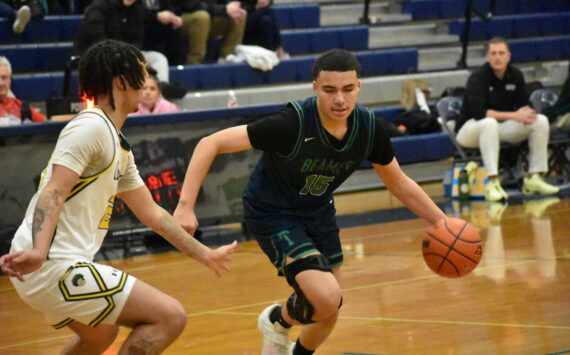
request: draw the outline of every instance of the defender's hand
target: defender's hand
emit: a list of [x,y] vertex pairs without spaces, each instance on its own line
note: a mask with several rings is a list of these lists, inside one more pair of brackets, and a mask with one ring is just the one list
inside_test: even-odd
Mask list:
[[230,270],[231,254],[236,250],[237,246],[237,240],[232,243],[213,250],[211,255],[206,265],[209,268],[215,272],[218,277],[220,277],[228,271]]

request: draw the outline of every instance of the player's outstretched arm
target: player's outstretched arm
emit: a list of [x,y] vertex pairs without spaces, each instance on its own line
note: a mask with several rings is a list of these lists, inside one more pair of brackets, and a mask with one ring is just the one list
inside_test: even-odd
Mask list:
[[247,126],[241,125],[220,131],[201,139],[194,151],[185,176],[180,198],[178,205],[173,215],[176,220],[184,229],[190,233],[194,233],[198,225],[195,213],[195,203],[201,186],[214,160],[217,155],[242,151],[247,150],[252,148],[247,131]]
[[5,274],[10,276],[17,277],[20,281],[24,281],[23,275],[30,273],[40,268],[46,260],[54,232],[58,222],[61,211],[66,198],[77,181],[80,176],[69,168],[59,165],[53,164],[52,175],[48,183],[42,190],[35,205],[32,226],[32,231],[33,249],[18,251],[5,255],[0,258],[0,266]]
[[422,218],[431,224],[435,224],[438,220],[447,218],[441,210],[417,183],[408,177],[401,169],[395,157],[390,163],[386,165],[372,164],[376,172],[390,192],[403,203],[409,209],[418,216]]
[[237,249],[237,242],[214,249],[207,247],[194,238],[183,229],[180,226],[168,212],[154,202],[150,193],[146,186],[142,186],[136,189],[122,193],[118,195],[129,207],[139,220],[164,238],[181,251],[192,257],[216,273],[217,276],[221,276],[230,269],[231,254]]

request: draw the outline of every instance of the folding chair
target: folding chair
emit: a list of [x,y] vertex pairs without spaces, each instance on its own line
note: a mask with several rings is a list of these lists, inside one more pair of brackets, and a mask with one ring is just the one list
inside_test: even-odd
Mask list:
[[532,92],[529,98],[531,105],[537,113],[543,113],[549,108],[557,101],[558,97],[556,93],[549,89],[537,89]]
[[[459,156],[456,160],[460,162],[476,161],[481,163],[482,159],[478,148],[463,148],[457,141],[454,129],[455,123],[451,118],[460,114],[462,103],[462,98],[453,96],[447,96],[442,98],[437,102],[436,107],[439,116],[438,121],[441,126],[443,131],[447,134],[455,147]],[[528,148],[526,144],[512,144],[501,142],[501,151],[499,157],[499,169],[501,172],[503,185],[508,185],[517,184],[518,180],[525,174],[520,172],[526,169],[527,164],[526,159]]]
[[478,153],[478,150],[473,149],[469,149],[469,156],[466,151],[457,141],[454,129],[455,127],[455,121],[450,119],[460,114],[462,103],[462,98],[454,96],[447,96],[439,100],[436,105],[436,109],[438,113],[438,123],[441,125],[442,129],[448,136],[455,147],[459,155],[463,160],[467,160],[473,155],[473,151]]
[[[566,153],[570,148],[570,138],[566,132],[558,131],[555,129],[551,129],[551,132],[549,144],[548,169],[547,176],[558,174],[556,179],[558,183],[564,182],[568,182],[570,175],[570,161],[569,161]],[[549,108],[555,104],[558,99],[558,94],[549,89],[537,89],[531,93],[529,100],[533,108],[539,113],[543,113]]]

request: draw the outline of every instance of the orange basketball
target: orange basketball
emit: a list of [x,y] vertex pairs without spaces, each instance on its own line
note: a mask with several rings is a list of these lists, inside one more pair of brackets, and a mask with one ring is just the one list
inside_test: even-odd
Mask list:
[[456,218],[447,218],[449,219],[437,221],[436,225],[430,227],[423,236],[422,245],[422,250],[424,259],[429,268],[439,275],[446,277],[455,278],[465,276],[475,269],[479,263],[482,255],[483,249],[480,235],[474,226],[462,219]]

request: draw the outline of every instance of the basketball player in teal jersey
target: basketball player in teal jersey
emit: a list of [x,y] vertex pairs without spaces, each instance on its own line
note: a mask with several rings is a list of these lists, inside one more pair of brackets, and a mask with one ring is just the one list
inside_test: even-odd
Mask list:
[[[335,49],[327,52],[317,59],[313,67],[313,86],[316,96],[303,101],[289,103],[284,109],[247,125],[238,126],[220,131],[202,139],[195,149],[185,177],[181,198],[173,217],[191,234],[196,228],[197,222],[194,208],[199,189],[216,155],[255,148],[264,151],[250,178],[243,197],[246,226],[278,271],[287,281],[294,291],[283,305],[270,305],[261,314],[257,323],[264,337],[263,354],[312,354],[325,340],[335,325],[342,302],[341,292],[338,279],[343,258],[332,192],[357,169],[364,160],[369,160],[389,190],[411,210],[431,224],[446,217],[421,188],[402,172],[395,157],[385,122],[370,110],[356,103],[361,84],[360,78],[360,65],[354,56],[347,51]],[[288,330],[292,325],[300,325],[302,329],[296,343],[289,342]]]
[[54,328],[70,327],[76,334],[64,347],[62,354],[100,354],[114,341],[120,325],[133,328],[120,350],[120,354],[156,354],[162,351],[180,335],[186,323],[186,313],[178,301],[132,276],[108,266],[91,262],[107,233],[115,196],[119,196],[139,219],[179,249],[211,269],[219,276],[228,269],[229,255],[236,248],[236,243],[213,250],[203,245],[186,233],[170,215],[153,201],[150,193],[138,173],[131,150],[121,131],[128,114],[136,110],[146,77],[144,57],[135,47],[118,41],[103,41],[93,46],[81,59],[79,66],[79,80],[82,91],[86,96],[95,98],[96,107],[81,112],[71,120],[61,132],[50,160],[42,175],[38,191],[31,200],[24,220],[15,234],[10,254],[0,257],[1,269],[8,275],[21,298],[30,306],[42,312]]

